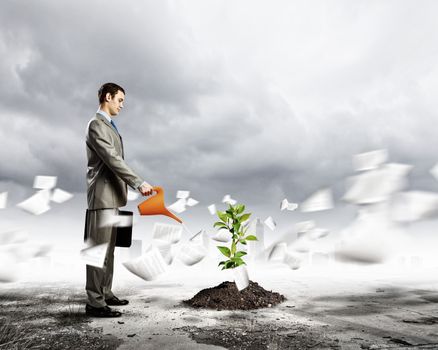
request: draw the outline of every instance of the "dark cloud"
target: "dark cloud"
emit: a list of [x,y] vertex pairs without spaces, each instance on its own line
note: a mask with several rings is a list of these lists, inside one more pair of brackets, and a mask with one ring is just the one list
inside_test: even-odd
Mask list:
[[127,162],[149,181],[163,186],[171,193],[179,188],[193,190],[203,201],[218,201],[226,192],[256,204],[270,200],[276,202],[286,196],[301,200],[321,187],[334,185],[336,193],[342,192],[341,180],[352,172],[351,159],[352,154],[387,147],[391,160],[417,165],[411,180],[422,187],[433,187],[434,183],[427,171],[435,163],[438,144],[434,129],[437,119],[436,93],[438,85],[435,2],[425,2],[421,8],[408,1],[376,3],[366,7],[341,0],[329,8],[320,2],[321,8],[310,7],[306,2],[279,2],[269,6],[243,2],[229,7],[221,2],[181,4],[173,1],[147,2],[127,1],[60,2],[52,0],[35,4],[24,1],[2,1],[0,5],[0,79],[1,158],[0,179],[28,186],[36,174],[58,175],[67,190],[81,192],[85,190],[85,152],[84,133],[87,122],[97,108],[96,91],[102,82],[113,81],[127,88],[126,107],[115,120],[124,137]]

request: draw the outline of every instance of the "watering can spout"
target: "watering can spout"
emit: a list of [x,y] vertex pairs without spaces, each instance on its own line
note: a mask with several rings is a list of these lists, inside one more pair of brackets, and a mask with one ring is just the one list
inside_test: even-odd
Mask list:
[[182,223],[182,220],[176,216],[167,209],[164,204],[164,191],[161,187],[153,187],[153,191],[157,193],[144,201],[138,205],[138,208],[140,215],[164,215],[169,217],[181,223]]

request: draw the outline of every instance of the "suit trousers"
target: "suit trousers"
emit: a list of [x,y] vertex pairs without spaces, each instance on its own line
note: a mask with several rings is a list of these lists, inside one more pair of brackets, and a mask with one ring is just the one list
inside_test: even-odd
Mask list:
[[99,268],[91,265],[86,265],[86,290],[88,298],[88,304],[94,307],[101,307],[106,306],[105,300],[113,297],[114,295],[111,290],[112,288],[114,257],[114,253],[116,238],[116,227],[112,225],[104,225],[106,216],[107,219],[109,214],[118,215],[119,211],[118,209],[98,209],[89,211],[88,221],[86,229],[86,235],[88,239],[91,239],[94,245],[106,243],[109,243],[104,262],[103,268]]

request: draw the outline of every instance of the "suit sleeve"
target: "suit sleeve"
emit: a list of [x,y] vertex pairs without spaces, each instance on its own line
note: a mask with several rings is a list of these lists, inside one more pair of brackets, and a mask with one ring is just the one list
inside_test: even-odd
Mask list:
[[104,124],[98,121],[93,121],[89,124],[88,133],[88,140],[91,145],[98,155],[107,166],[111,170],[132,188],[136,189],[143,183],[143,179],[138,176],[126,163],[119,152],[115,148],[110,136],[108,133]]

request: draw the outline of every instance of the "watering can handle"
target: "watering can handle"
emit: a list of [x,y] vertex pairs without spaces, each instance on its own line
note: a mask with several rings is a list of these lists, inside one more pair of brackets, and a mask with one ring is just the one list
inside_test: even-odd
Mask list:
[[162,187],[158,186],[153,186],[152,188],[154,192],[156,192],[158,194],[162,192],[163,192],[163,191]]

